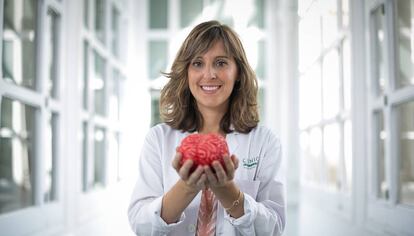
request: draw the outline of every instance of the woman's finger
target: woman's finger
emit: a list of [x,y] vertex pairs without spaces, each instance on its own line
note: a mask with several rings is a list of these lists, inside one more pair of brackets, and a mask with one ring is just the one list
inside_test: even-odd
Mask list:
[[203,168],[200,166],[198,166],[194,172],[190,174],[190,175],[187,181],[187,184],[192,185],[196,185],[200,177],[203,173]]
[[197,181],[196,186],[201,189],[204,188],[206,183],[207,177],[205,173],[202,173],[200,177]]
[[207,179],[210,185],[215,185],[217,184],[217,180],[216,176],[211,169],[210,166],[205,166],[204,169],[204,171],[206,174]]
[[231,159],[234,165],[234,169],[236,170],[239,166],[239,160],[235,155],[231,155]]
[[223,159],[225,167],[226,175],[231,179],[233,178],[234,170],[235,170],[234,165],[232,159],[228,156],[224,156]]
[[193,164],[193,161],[191,160],[186,160],[179,170],[179,172],[178,172],[180,177],[185,181],[189,178],[189,173],[191,168]]
[[180,152],[177,152],[176,155],[173,160],[172,163],[173,168],[177,171],[180,169],[180,164],[181,158],[182,156]]
[[217,181],[221,183],[225,182],[227,180],[227,176],[222,166],[219,161],[214,161],[212,164],[215,171],[217,177]]

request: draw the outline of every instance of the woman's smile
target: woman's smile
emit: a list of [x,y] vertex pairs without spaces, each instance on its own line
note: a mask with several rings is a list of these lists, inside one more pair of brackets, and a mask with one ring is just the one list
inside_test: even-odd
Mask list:
[[218,91],[221,87],[221,85],[201,85],[200,87],[205,93],[209,94],[213,94]]

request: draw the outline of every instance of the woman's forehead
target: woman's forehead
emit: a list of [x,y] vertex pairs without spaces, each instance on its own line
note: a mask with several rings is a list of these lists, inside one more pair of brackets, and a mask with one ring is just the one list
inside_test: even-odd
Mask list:
[[196,50],[195,54],[193,58],[196,58],[205,56],[207,54],[219,54],[220,56],[231,57],[235,57],[232,55],[231,54],[229,49],[225,47],[225,44],[223,40],[222,39],[218,39],[208,45],[205,45],[209,47],[207,47],[202,50]]

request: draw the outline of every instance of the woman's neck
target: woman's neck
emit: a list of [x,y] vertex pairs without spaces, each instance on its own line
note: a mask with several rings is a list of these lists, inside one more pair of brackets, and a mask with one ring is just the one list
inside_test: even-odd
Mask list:
[[200,111],[202,115],[203,121],[203,126],[199,131],[199,133],[218,133],[223,134],[225,133],[221,130],[220,123],[222,118],[224,114],[222,112],[212,111]]
[[223,133],[220,128],[220,125],[218,124],[209,125],[207,121],[204,121],[203,127],[200,129],[199,133],[207,134],[210,133],[218,133],[222,134]]

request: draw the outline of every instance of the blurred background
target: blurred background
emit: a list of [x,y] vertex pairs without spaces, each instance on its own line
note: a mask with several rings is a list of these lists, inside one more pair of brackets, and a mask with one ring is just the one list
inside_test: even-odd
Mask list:
[[179,46],[192,28],[202,21],[216,19],[234,28],[241,37],[250,63],[256,72],[259,84],[260,123],[271,129],[281,137],[287,177],[287,219],[286,236],[354,235],[368,236],[381,235],[406,236],[414,233],[414,0],[0,0],[1,69],[0,90],[0,236],[95,235],[133,235],[127,221],[127,208],[137,173],[137,164],[143,139],[149,128],[160,122],[158,107],[160,90],[167,81],[159,72],[168,72]]

